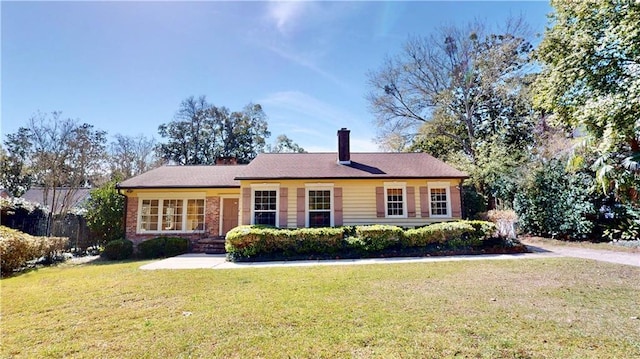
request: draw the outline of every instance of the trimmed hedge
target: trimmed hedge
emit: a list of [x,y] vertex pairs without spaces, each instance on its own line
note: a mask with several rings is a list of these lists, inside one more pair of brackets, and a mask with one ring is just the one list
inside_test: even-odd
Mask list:
[[67,246],[69,242],[68,238],[64,237],[36,237],[4,226],[0,226],[0,272],[3,274],[9,274],[25,265],[28,261],[37,259],[43,257],[50,261],[53,259],[56,254],[62,252]]
[[406,230],[396,226],[384,225],[357,226],[353,227],[285,229],[261,226],[238,226],[226,234],[225,248],[231,261],[254,258],[300,258],[359,257],[383,254],[390,251],[413,253],[420,250],[427,251],[436,246],[438,250],[469,248],[476,248],[482,246],[484,241],[492,237],[496,231],[496,227],[493,223],[482,221],[459,221],[432,224],[424,227]]
[[260,226],[239,226],[228,232],[226,236],[225,247],[226,251],[232,255],[244,257],[249,257],[261,254],[282,253],[290,255],[299,254],[328,253],[335,253],[340,249],[344,236],[344,228],[316,228],[282,229]]
[[140,257],[146,259],[161,258],[175,256],[189,252],[189,240],[184,238],[176,237],[157,237],[140,243],[137,248]]
[[356,237],[349,240],[349,245],[365,252],[377,252],[392,247],[396,247],[401,244],[404,238],[404,232],[402,228],[396,226],[386,225],[373,225],[369,226],[356,226],[355,231]]
[[133,242],[125,239],[116,240],[110,241],[106,244],[101,255],[110,260],[121,260],[128,259],[132,256],[133,252]]

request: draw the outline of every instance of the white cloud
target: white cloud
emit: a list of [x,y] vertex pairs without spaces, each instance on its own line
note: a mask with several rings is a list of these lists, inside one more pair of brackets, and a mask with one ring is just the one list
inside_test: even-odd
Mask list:
[[270,1],[268,4],[268,9],[267,14],[268,18],[274,22],[279,32],[284,35],[288,35],[297,25],[299,19],[312,2],[300,1]]

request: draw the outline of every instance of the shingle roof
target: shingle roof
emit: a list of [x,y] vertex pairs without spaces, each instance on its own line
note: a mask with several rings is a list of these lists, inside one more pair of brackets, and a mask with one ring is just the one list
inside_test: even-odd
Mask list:
[[426,153],[350,153],[351,165],[345,165],[337,164],[337,153],[271,153],[258,155],[240,174],[236,179],[244,180],[267,179],[324,179],[373,178],[467,178],[466,174],[458,170]]
[[51,208],[52,200],[53,202],[54,189],[52,188],[47,191],[45,196],[45,189],[42,187],[32,187],[25,192],[20,198],[32,203],[37,203],[50,208],[56,214],[60,213],[64,205],[67,210],[77,208],[89,199],[91,188],[73,188],[73,189],[62,187],[55,188],[56,201],[55,208]]
[[233,166],[179,166],[167,165],[149,171],[126,180],[118,184],[118,188],[213,188],[240,187],[240,182],[234,179],[246,166],[237,165]]

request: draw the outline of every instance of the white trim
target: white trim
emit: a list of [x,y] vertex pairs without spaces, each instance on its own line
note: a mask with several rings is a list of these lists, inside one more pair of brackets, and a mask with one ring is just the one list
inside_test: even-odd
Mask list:
[[[407,197],[406,182],[384,182],[384,204],[385,218],[408,218],[407,207]],[[403,211],[403,215],[388,215],[388,189],[402,189],[402,194],[403,202],[402,200]]]
[[254,183],[250,184],[251,189],[264,190],[266,190],[279,189],[280,185],[279,183]]
[[[435,218],[452,218],[451,196],[450,191],[450,182],[428,182],[427,197],[430,217]],[[431,201],[431,189],[445,189],[446,193],[446,197],[447,215],[437,215],[433,214],[432,210]]]
[[143,193],[138,193],[137,197],[141,199],[204,199],[206,196],[206,192],[145,192]]
[[305,183],[305,188],[316,188],[321,189],[332,188],[334,187],[334,183]]
[[279,220],[280,198],[280,184],[268,183],[262,184],[250,184],[251,190],[251,225],[255,225],[255,191],[275,191],[276,202],[275,217],[275,227],[279,227]]
[[[137,213],[136,234],[149,234],[182,233],[204,233],[206,226],[206,219],[207,215],[206,210],[206,205],[207,201],[205,197],[182,197],[176,198],[172,196],[154,197],[148,198],[144,197],[138,197],[138,208]],[[162,226],[164,214],[164,202],[167,200],[182,200],[181,230],[163,230]],[[203,206],[204,210],[203,219],[203,230],[187,230],[187,221],[188,201],[190,200],[203,200]],[[157,220],[158,230],[145,230],[141,228],[142,209],[144,200],[150,201],[153,200],[158,200],[158,216]]]
[[305,184],[305,227],[310,227],[309,218],[309,191],[313,190],[326,191],[328,190],[330,193],[330,208],[328,211],[330,214],[330,226],[333,227],[334,225],[334,185],[331,183],[321,183],[317,184]]

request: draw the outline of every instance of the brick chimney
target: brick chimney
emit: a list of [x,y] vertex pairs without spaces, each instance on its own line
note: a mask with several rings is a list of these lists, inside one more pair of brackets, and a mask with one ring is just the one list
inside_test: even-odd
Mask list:
[[350,157],[350,145],[349,140],[350,132],[347,128],[342,128],[337,132],[338,140],[338,164],[347,165],[351,164]]
[[218,157],[216,160],[216,165],[237,165],[237,159],[234,157]]

